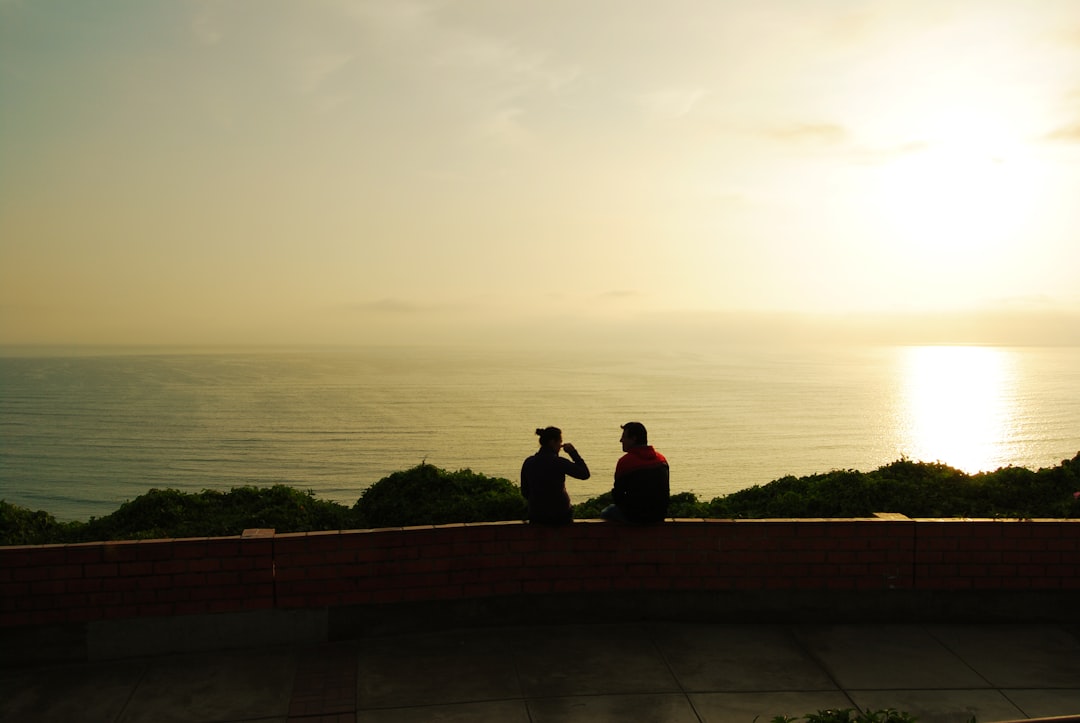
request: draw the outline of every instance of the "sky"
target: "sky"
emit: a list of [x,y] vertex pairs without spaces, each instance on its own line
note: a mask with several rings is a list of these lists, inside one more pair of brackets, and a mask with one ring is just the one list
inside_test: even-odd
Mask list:
[[330,344],[573,340],[670,334],[698,338],[844,336],[966,343],[1080,343],[1080,3],[1073,0],[664,0],[259,1],[0,0],[0,344]]

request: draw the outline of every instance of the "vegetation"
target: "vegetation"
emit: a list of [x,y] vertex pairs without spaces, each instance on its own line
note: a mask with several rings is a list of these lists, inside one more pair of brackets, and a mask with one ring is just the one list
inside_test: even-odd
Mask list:
[[[918,720],[910,714],[892,709],[887,709],[876,711],[857,711],[852,709],[818,711],[802,717],[796,717],[778,716],[773,718],[770,723],[795,723],[800,720],[809,723],[914,723]],[[969,723],[974,723],[974,719],[970,719]]]
[[526,514],[525,502],[517,486],[506,479],[489,477],[465,469],[450,473],[427,463],[408,470],[394,473],[370,486],[359,499],[353,509],[360,527],[383,527],[507,520],[521,520]]
[[754,486],[699,505],[699,516],[729,518],[830,517],[865,517],[877,512],[896,512],[915,518],[951,517],[1014,518],[1080,518],[1080,458],[1079,454],[1055,467],[1032,471],[1024,468],[1008,467],[992,472],[969,475],[942,464],[899,460],[868,473],[849,470],[811,475],[799,478],[788,476],[763,486]]
[[[467,469],[451,472],[423,463],[415,467],[391,474],[367,488],[353,507],[318,499],[311,492],[280,485],[267,488],[241,487],[225,492],[210,490],[194,493],[154,489],[121,505],[117,512],[85,522],[61,522],[45,511],[34,511],[0,500],[0,545],[46,544],[104,540],[238,535],[244,528],[265,527],[288,532],[524,519],[526,507],[517,486],[508,479],[489,477]],[[707,501],[701,501],[687,491],[672,495],[669,511],[671,517],[750,518],[867,517],[876,512],[897,512],[911,517],[1080,518],[1080,454],[1058,466],[1034,471],[1014,466],[972,476],[942,464],[900,460],[866,473],[844,470],[798,477],[790,476]],[[595,518],[611,500],[610,492],[574,506],[575,519]]]

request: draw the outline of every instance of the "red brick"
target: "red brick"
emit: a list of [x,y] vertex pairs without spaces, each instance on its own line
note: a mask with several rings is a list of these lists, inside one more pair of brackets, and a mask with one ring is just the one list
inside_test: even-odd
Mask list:
[[0,615],[0,627],[12,627],[23,626],[32,624],[32,614],[29,612],[2,612]]
[[178,540],[173,543],[173,552],[172,557],[176,559],[187,560],[205,558],[210,554],[209,549],[210,541],[215,538],[187,538],[182,541]]
[[88,604],[95,605],[109,606],[121,604],[122,599],[122,595],[118,592],[101,592],[97,593],[88,593]]
[[173,585],[179,587],[192,587],[201,586],[206,584],[206,577],[205,573],[183,573],[172,576]]
[[206,555],[210,557],[220,558],[240,556],[243,552],[245,545],[266,546],[270,549],[272,549],[275,538],[249,540],[243,543],[239,538],[212,538],[206,541]]
[[241,583],[245,584],[262,583],[262,582],[273,583],[275,578],[274,573],[271,569],[258,569],[260,570],[245,571],[241,573]]
[[[119,562],[137,559],[138,555],[137,541],[133,540],[129,541],[120,540],[115,543],[99,543],[99,547],[100,555],[99,560],[103,562]],[[98,562],[98,560],[91,560],[87,559],[79,562]]]
[[48,579],[50,575],[49,567],[21,567],[15,569],[12,576],[15,581],[31,581]]
[[187,572],[188,561],[181,559],[173,559],[169,560],[163,560],[153,563],[153,569],[152,574],[157,576],[174,574]]
[[299,567],[288,567],[284,568],[278,568],[276,572],[276,580],[281,583],[291,582],[297,580],[302,580],[306,578],[307,573],[306,569]]
[[48,568],[49,577],[56,579],[60,579],[83,578],[83,566],[78,564],[67,564],[65,565],[55,565]]
[[62,564],[67,561],[66,545],[46,545],[38,546],[33,554],[33,564],[36,566],[42,566]]
[[500,595],[516,595],[521,593],[522,587],[520,581],[495,581],[492,585],[493,594]]
[[[243,557],[237,558],[224,558],[220,560],[222,570],[249,570],[254,568],[259,558],[249,557]],[[266,562],[268,563],[269,557]]]
[[36,596],[60,594],[66,591],[65,580],[42,580],[30,583],[30,594]]
[[155,562],[150,561],[145,561],[125,562],[118,563],[118,567],[117,572],[118,576],[147,576],[153,574]]
[[210,572],[206,573],[207,583],[208,586],[220,586],[235,585],[239,583],[241,579],[239,573],[235,572],[228,572],[223,571],[219,572]]
[[187,569],[191,572],[203,572],[216,571],[221,569],[221,560],[214,558],[190,559],[187,564]]
[[101,590],[104,592],[114,592],[135,591],[139,586],[139,578],[129,577],[115,577],[111,578],[95,578],[101,582]]
[[242,602],[242,609],[247,610],[270,609],[275,608],[275,602],[272,594],[252,598],[245,598]]
[[36,625],[49,625],[69,622],[67,611],[61,610],[49,610],[47,611],[34,611],[30,616],[31,624]]
[[21,567],[33,564],[33,552],[38,548],[30,546],[9,546],[7,547],[0,547],[0,567],[9,568]]
[[402,595],[400,591],[396,590],[374,590],[364,597],[371,602],[376,603],[390,603],[403,601]]
[[122,578],[123,579],[129,579],[134,581],[137,587],[145,589],[158,589],[171,587],[173,583],[172,576],[166,575],[151,575],[142,577]]
[[156,602],[160,599],[167,599],[167,595],[159,595],[159,591],[149,590],[135,590],[131,596],[132,601],[139,605],[143,604]]
[[244,556],[253,557],[272,557],[274,554],[274,538],[246,538],[240,541],[240,554]]
[[139,541],[136,547],[137,560],[157,560],[172,559],[174,548],[170,542],[156,541]]
[[207,604],[203,601],[178,601],[172,604],[176,615],[181,615],[200,614],[208,611]]
[[71,579],[66,581],[66,587],[68,591],[75,593],[96,592],[102,589],[103,578],[92,578],[90,579]]

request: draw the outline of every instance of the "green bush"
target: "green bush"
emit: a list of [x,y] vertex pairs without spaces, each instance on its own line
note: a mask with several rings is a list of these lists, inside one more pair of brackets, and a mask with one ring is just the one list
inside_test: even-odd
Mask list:
[[525,519],[526,505],[518,487],[506,479],[485,476],[466,469],[450,472],[425,463],[408,470],[396,472],[380,480],[366,489],[354,507],[359,521],[366,527],[390,527]]
[[58,522],[51,514],[44,511],[34,511],[0,500],[0,545],[27,545],[46,544],[57,541],[66,524]]
[[303,492],[284,485],[276,485],[268,488],[240,487],[226,492],[207,490],[197,493],[182,492],[174,489],[154,489],[121,505],[116,512],[84,522],[60,523],[43,511],[34,512],[5,502],[0,503],[0,545],[63,543],[106,540],[225,536],[237,535],[247,528],[257,527],[274,528],[280,532],[295,532],[355,527],[355,517],[348,507],[338,503],[316,499],[311,491]]
[[[918,720],[909,713],[898,711],[894,709],[885,709],[877,711],[858,711],[854,709],[840,709],[836,710],[823,710],[800,717],[777,716],[772,719],[771,723],[794,723],[803,720],[809,723],[914,723]],[[974,723],[973,717],[968,723]]]
[[572,515],[574,519],[594,519],[599,518],[602,510],[613,502],[613,497],[611,492],[606,492],[597,497],[591,498],[584,502],[572,506]]
[[943,464],[899,460],[868,473],[846,470],[799,477],[788,476],[762,486],[757,485],[701,504],[705,517],[746,518],[868,517],[877,512],[896,512],[915,518],[953,517],[1024,518],[1080,518],[1080,502],[1073,494],[1080,489],[1080,457],[1079,453],[1073,460],[1063,460],[1060,466],[1033,472],[1024,468],[1007,467],[991,472],[970,475]]

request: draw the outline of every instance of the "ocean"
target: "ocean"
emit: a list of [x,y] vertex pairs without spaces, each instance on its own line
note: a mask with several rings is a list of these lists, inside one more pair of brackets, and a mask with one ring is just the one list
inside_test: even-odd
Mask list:
[[919,347],[704,347],[697,349],[633,352],[610,350],[544,352],[483,349],[403,348],[207,351],[190,350],[37,352],[10,348],[0,353],[0,499],[71,520],[106,514],[153,487],[193,491],[280,483],[314,491],[318,497],[352,505],[369,485],[391,473],[425,462],[450,470],[465,468],[517,482],[522,460],[536,450],[535,428],[555,424],[581,452],[593,473],[588,481],[567,480],[575,503],[608,491],[619,450],[620,424],[633,420],[646,424],[652,444],[670,459],[673,492],[690,491],[705,500],[782,477],[848,469],[870,470],[900,458],[942,462],[972,473],[1012,465],[1035,469],[1057,464],[1080,451],[1080,348]]

